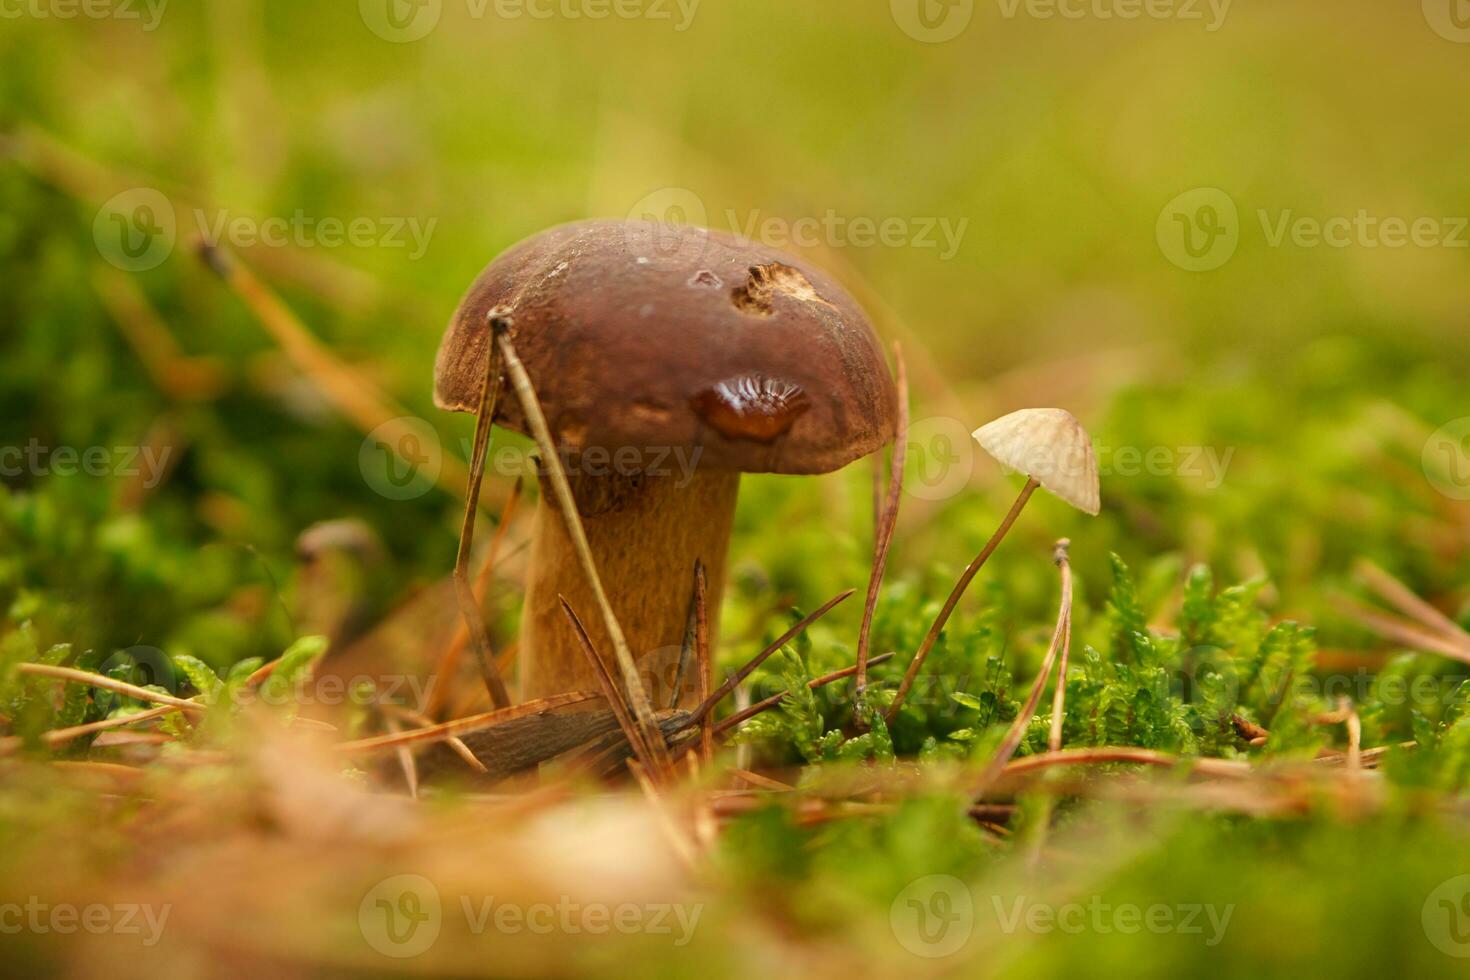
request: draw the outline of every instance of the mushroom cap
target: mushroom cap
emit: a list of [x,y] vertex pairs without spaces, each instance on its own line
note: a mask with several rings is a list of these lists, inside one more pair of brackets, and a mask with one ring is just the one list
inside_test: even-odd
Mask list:
[[[873,328],[858,303],[828,275],[795,257],[725,232],[640,221],[593,220],[553,227],[519,243],[494,260],[473,283],[447,327],[435,364],[435,402],[442,409],[477,412],[489,346],[491,315],[509,317],[512,341],[532,380],[559,449],[637,450],[648,465],[678,449],[696,466],[740,471],[802,474],[832,471],[877,450],[893,436],[896,414],[895,387]],[[497,407],[496,422],[523,433],[528,431],[518,400],[507,392]]]
[[1056,408],[1020,409],[974,430],[973,436],[986,451],[1005,466],[1026,474],[1056,496],[1091,515],[1098,515],[1100,508],[1099,484],[1096,460],[1090,437],[1072,413]]

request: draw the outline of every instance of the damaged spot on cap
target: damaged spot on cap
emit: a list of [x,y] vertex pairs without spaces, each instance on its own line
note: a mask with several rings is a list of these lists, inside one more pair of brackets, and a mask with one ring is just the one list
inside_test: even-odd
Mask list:
[[699,271],[688,280],[688,285],[692,287],[701,287],[720,288],[723,284],[722,280],[712,270],[704,269]]
[[706,423],[726,437],[768,443],[784,435],[811,406],[809,397],[799,385],[784,381],[752,375],[746,375],[722,381],[691,398],[691,406]]
[[731,300],[735,307],[748,315],[766,317],[774,314],[773,297],[780,293],[802,302],[812,302],[829,305],[816,291],[809,280],[797,269],[779,262],[772,262],[764,265],[749,266],[749,277],[746,282],[732,291]]

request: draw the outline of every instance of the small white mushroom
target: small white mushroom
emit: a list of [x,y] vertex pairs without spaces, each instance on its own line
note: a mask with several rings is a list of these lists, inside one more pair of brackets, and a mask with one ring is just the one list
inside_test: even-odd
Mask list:
[[974,430],[973,436],[984,450],[1005,466],[1026,475],[1059,498],[1091,515],[1098,515],[1100,508],[1099,481],[1095,454],[1087,432],[1070,412],[1055,408],[1020,409]]

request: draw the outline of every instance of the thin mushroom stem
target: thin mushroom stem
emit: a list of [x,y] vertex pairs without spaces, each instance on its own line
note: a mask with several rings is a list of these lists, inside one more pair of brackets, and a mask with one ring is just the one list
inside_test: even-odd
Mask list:
[[[707,585],[705,571],[701,562],[696,561],[695,572],[695,595],[694,600],[696,616],[695,644],[698,675],[696,691],[701,704],[709,698],[713,672],[710,646],[707,607]],[[713,729],[710,716],[707,712],[700,720],[699,757],[705,764],[713,759]]]
[[498,708],[508,707],[511,702],[503,680],[495,663],[489,635],[470,576],[475,523],[486,456],[495,413],[502,385],[501,359],[493,348],[488,353],[476,423],[460,539],[453,577],[456,595],[492,704]]
[[1029,477],[1013,504],[987,543],[960,576],[907,669],[885,719],[890,722],[895,718],[914,682],[918,673],[953,611],[974,577],[1003,539],[1040,483]]
[[625,636],[602,583],[569,481],[556,450],[547,421],[529,376],[509,336],[510,320],[504,317],[495,317],[491,323],[495,339],[524,415],[542,454],[561,515],[587,581],[596,599],[622,675],[629,706],[645,740],[649,746],[654,770],[660,773],[669,766],[669,753]]
[[[908,384],[905,364],[900,346],[894,344],[898,412],[896,434],[893,445],[887,494],[877,526],[875,548],[857,646],[857,669],[854,690],[854,707],[860,705],[866,695],[868,657],[874,616],[891,543],[897,522],[903,479],[908,422]],[[855,710],[855,718],[860,726],[866,725],[861,713]]]

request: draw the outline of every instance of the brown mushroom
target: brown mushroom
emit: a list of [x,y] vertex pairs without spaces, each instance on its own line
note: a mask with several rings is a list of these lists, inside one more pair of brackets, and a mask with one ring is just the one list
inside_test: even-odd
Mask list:
[[[503,317],[547,416],[611,604],[645,676],[653,674],[655,699],[668,701],[666,670],[684,635],[696,559],[708,569],[712,637],[740,472],[811,474],[833,471],[880,448],[894,435],[895,389],[872,327],[857,302],[825,273],[791,256],[730,234],[698,228],[602,220],[560,225],[520,242],[491,263],[474,282],[449,324],[436,361],[435,403],[448,410],[478,412],[491,343],[491,317]],[[559,594],[580,610],[595,606],[553,496],[543,492],[535,522],[519,655],[523,698],[595,687],[582,652],[558,605]],[[502,398],[493,421],[525,434],[527,422],[514,398]],[[594,643],[606,656],[609,640],[593,616],[588,621]]]

